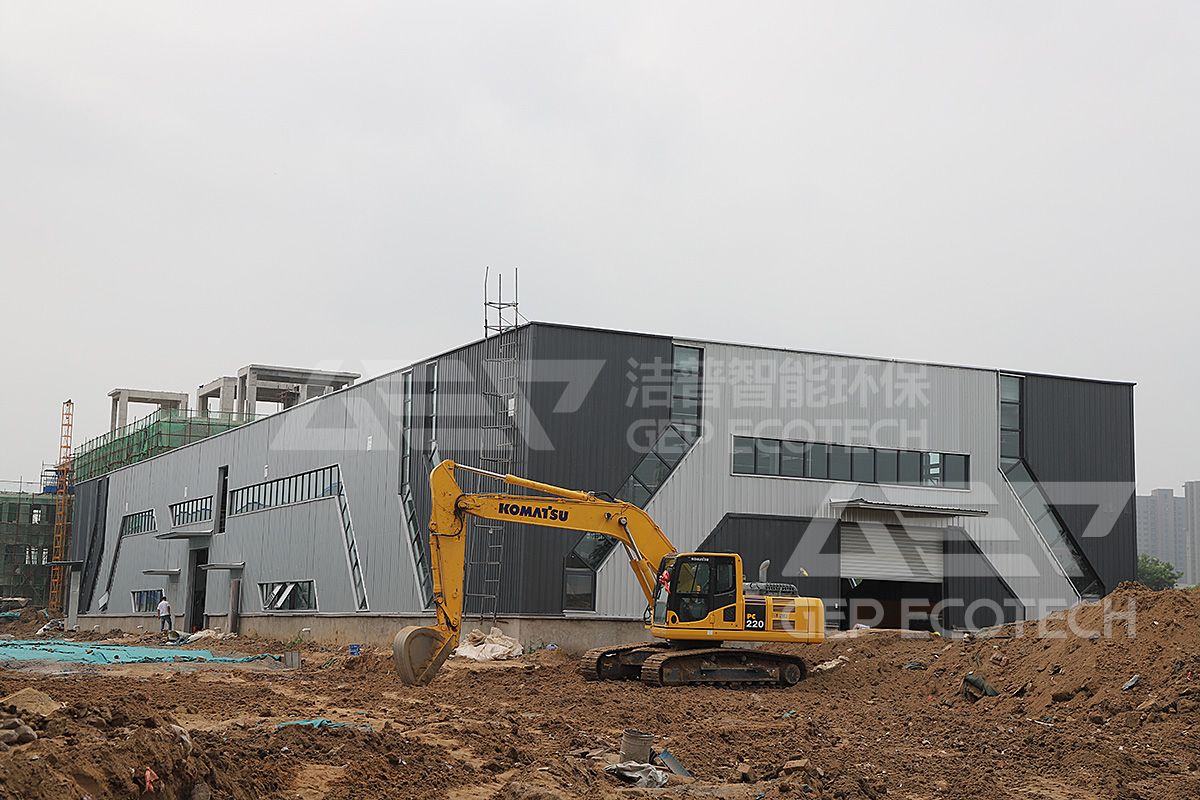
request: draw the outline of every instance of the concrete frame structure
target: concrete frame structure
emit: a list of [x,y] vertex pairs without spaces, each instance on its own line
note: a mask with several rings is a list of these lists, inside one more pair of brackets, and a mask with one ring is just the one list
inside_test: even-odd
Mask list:
[[[163,587],[174,605],[201,595],[204,621],[222,626],[236,599],[243,632],[282,637],[305,627],[340,640],[386,642],[399,624],[428,615],[429,469],[440,458],[480,465],[482,429],[499,413],[511,418],[518,435],[509,471],[563,486],[608,493],[645,507],[681,550],[739,552],[750,569],[769,558],[769,580],[788,582],[832,607],[851,590],[890,579],[861,571],[934,557],[920,584],[964,606],[984,599],[1026,618],[1077,603],[1085,592],[1068,562],[1074,556],[1096,574],[1099,594],[1134,576],[1136,558],[1133,501],[1133,384],[998,370],[836,355],[531,322],[503,335],[519,353],[515,396],[505,400],[487,342],[474,342],[77,485],[72,557],[84,564],[80,602],[82,626],[138,624],[130,593]],[[620,553],[587,548],[584,536],[505,522],[498,613],[524,640],[593,643],[642,633],[644,602]],[[798,475],[739,467],[739,443],[749,436],[771,444],[816,443],[842,452],[967,459],[966,478],[929,481],[925,462],[917,481],[852,479],[835,472]],[[1094,502],[1118,512],[1108,535],[1086,534],[1092,511],[1066,492],[1081,484],[1098,488]],[[272,590],[306,583],[303,608],[270,608]],[[280,375],[263,368],[257,378],[299,383],[310,373]],[[237,598],[230,573],[200,565],[241,565]],[[180,570],[174,580],[148,581],[146,570]],[[468,536],[469,559],[482,562],[478,532]],[[686,427],[700,434],[666,443],[667,436]],[[1002,388],[1015,378],[1021,385],[1014,401]],[[1051,517],[1063,531],[1057,540],[1044,522]],[[464,480],[468,491],[498,488]],[[948,624],[973,627],[961,612]],[[1006,433],[1019,420],[1019,439]]]
[[159,410],[168,409],[183,411],[188,409],[189,395],[184,393],[156,390],[147,390],[123,388],[116,388],[109,392],[111,404],[110,432],[128,425],[128,404],[135,403],[156,405]]
[[250,364],[240,369],[237,376],[236,399],[238,413],[254,414],[258,401],[280,403],[285,410],[299,403],[352,385],[361,376],[357,373],[315,370],[255,364]]
[[196,394],[196,407],[202,415],[207,416],[210,411],[208,404],[209,399],[218,397],[218,412],[225,414],[234,412],[237,392],[238,378],[231,376],[223,376],[198,387]]

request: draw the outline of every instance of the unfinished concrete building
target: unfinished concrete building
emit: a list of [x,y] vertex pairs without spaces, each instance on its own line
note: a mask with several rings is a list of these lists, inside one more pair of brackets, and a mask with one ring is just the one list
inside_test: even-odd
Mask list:
[[26,605],[42,607],[47,601],[50,573],[49,567],[55,511],[55,495],[42,488],[15,481],[0,484],[5,490],[0,490],[0,599],[25,599]]

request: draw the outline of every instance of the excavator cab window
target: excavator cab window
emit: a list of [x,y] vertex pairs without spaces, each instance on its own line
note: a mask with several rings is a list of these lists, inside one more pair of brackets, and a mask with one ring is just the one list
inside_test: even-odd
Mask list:
[[733,557],[709,556],[680,556],[675,561],[671,591],[667,599],[666,608],[675,612],[680,622],[686,623],[704,620],[712,611],[736,603],[735,565]]

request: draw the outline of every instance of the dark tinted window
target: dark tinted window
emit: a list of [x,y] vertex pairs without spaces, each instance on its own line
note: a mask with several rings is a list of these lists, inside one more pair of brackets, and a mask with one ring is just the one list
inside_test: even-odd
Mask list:
[[901,451],[898,456],[899,470],[899,482],[902,484],[910,484],[915,485],[920,483],[921,477],[921,453],[912,451]]
[[881,483],[894,483],[898,482],[898,455],[897,451],[891,450],[876,450],[876,480]]
[[1019,402],[1021,390],[1021,378],[1014,376],[1001,375],[1000,378],[1000,396],[1002,401],[1008,401]]
[[1013,430],[1019,429],[1020,425],[1020,404],[1005,402],[1001,404],[1001,415],[1000,422],[1001,428]]
[[747,437],[734,437],[733,444],[733,472],[741,474],[754,474],[755,456],[754,439]]
[[943,458],[943,482],[946,486],[958,488],[966,488],[968,484],[968,457],[964,455],[946,454]]
[[807,446],[799,442],[783,441],[781,447],[780,474],[791,477],[805,477],[805,462]]
[[840,445],[832,445],[829,449],[830,453],[829,460],[829,478],[836,480],[852,480],[851,459],[851,448]]
[[875,482],[875,477],[874,451],[870,448],[862,447],[855,447],[852,454],[852,474],[853,480],[861,482]]
[[780,444],[779,440],[763,439],[755,439],[756,449],[755,472],[761,475],[779,475]]
[[1001,431],[1000,438],[1000,448],[1002,457],[1018,458],[1021,456],[1020,439],[1020,434],[1015,431]]
[[568,568],[564,570],[564,594],[563,609],[568,610],[576,610],[589,611],[594,610],[595,592],[595,574],[591,570]]
[[828,460],[829,448],[828,444],[814,443],[809,446],[808,453],[808,458],[806,464],[807,476],[813,478],[827,478],[829,474]]

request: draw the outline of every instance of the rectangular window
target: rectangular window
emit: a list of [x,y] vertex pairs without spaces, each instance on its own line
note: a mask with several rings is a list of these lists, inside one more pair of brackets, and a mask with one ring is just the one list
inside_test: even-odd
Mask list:
[[122,519],[121,528],[121,535],[134,535],[153,532],[157,531],[156,517],[152,508],[151,509],[127,515]]
[[755,452],[754,439],[747,437],[733,437],[733,472],[739,474],[755,474]]
[[805,477],[805,461],[807,454],[807,444],[798,442],[783,441],[781,445],[780,462],[780,474],[789,477]]
[[830,445],[829,468],[829,479],[838,480],[848,481],[852,479],[851,456],[851,448],[841,445]]
[[852,453],[852,472],[853,480],[859,482],[875,482],[875,465],[874,452],[871,448],[861,447],[854,447]]
[[39,507],[34,507],[31,511],[31,524],[36,525],[42,524],[43,516],[43,509]]
[[938,486],[942,484],[942,469],[941,454],[937,453],[924,453],[922,461],[922,484],[928,486]]
[[1007,375],[1000,375],[1000,400],[1019,403],[1021,400],[1021,384],[1022,380],[1019,376]]
[[[339,469],[335,466],[311,471],[233,490],[230,494],[231,516],[274,507],[298,503],[317,498],[337,496],[340,484]],[[320,490],[312,490],[317,486],[321,486]]]
[[164,595],[163,590],[159,589],[150,589],[148,590],[135,590],[131,592],[133,613],[156,613],[158,604]]
[[316,610],[317,606],[314,581],[310,580],[300,581],[265,583],[259,583],[260,595],[264,611],[285,611]]
[[894,484],[899,483],[898,462],[898,451],[881,449],[875,452],[875,459],[876,479],[879,483]]
[[921,482],[921,453],[912,451],[901,451],[898,456],[899,470],[899,483],[903,485],[919,485]]
[[774,476],[779,474],[780,464],[780,441],[771,439],[755,439],[755,473],[761,475]]
[[179,526],[208,521],[212,518],[212,496],[207,496],[174,504],[170,506],[173,524]]
[[593,611],[595,607],[595,574],[591,569],[564,568],[564,589],[563,606],[564,610],[585,611]]
[[828,463],[829,453],[829,446],[822,443],[812,443],[808,449],[808,457],[806,463],[806,475],[811,478],[824,479],[829,478],[829,467]]
[[218,485],[217,489],[218,505],[218,515],[216,529],[217,533],[224,533],[226,528],[226,519],[228,507],[228,466],[221,466],[218,471]]
[[954,488],[969,488],[968,464],[968,456],[959,454],[943,454],[943,485]]
[[1020,435],[1019,431],[1006,431],[1002,430],[1000,433],[1000,453],[1002,458],[1021,458]]

